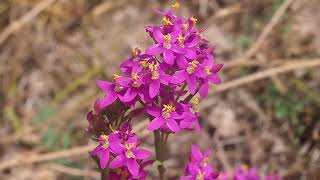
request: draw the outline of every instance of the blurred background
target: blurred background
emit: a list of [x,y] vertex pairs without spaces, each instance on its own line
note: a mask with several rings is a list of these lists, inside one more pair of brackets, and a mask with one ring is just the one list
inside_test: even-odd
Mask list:
[[[244,164],[251,167],[258,167],[260,174],[279,173],[287,180],[316,180],[320,179],[320,49],[320,0],[180,0],[181,6],[177,13],[186,17],[194,16],[198,18],[198,27],[205,29],[204,35],[216,48],[216,61],[226,63],[222,73],[223,81],[222,85],[211,88],[211,95],[201,103],[201,123],[203,127],[203,134],[185,133],[169,137],[169,153],[173,158],[165,162],[168,179],[173,179],[181,175],[192,143],[200,145],[204,149],[208,148],[212,150],[212,162],[218,170],[229,171]],[[152,43],[143,29],[145,25],[161,23],[161,17],[157,16],[153,9],[166,10],[173,1],[158,0],[0,0],[0,179],[18,180],[23,179],[99,179],[96,166],[87,153],[93,145],[84,131],[87,125],[86,113],[90,110],[96,97],[102,97],[95,84],[96,79],[107,79],[119,71],[118,67],[120,63],[131,55],[131,50],[137,46],[143,49]],[[152,150],[153,136],[145,130],[147,120],[136,120],[135,130],[146,148]],[[150,179],[156,179],[157,173],[155,168],[150,168]]]

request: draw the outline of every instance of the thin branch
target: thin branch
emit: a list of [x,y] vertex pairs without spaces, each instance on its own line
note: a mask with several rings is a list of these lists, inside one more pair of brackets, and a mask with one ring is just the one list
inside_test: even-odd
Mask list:
[[264,28],[262,32],[253,45],[249,48],[244,55],[245,59],[248,58],[249,58],[255,54],[261,47],[263,43],[267,38],[274,28],[281,20],[286,11],[294,0],[285,0],[282,5],[278,8],[276,12],[273,16],[269,22]]
[[62,173],[71,175],[76,176],[80,176],[87,177],[95,179],[99,179],[100,177],[100,173],[93,171],[80,169],[68,167],[62,165],[54,164],[49,164],[49,169]]
[[220,92],[234,88],[243,85],[255,82],[259,80],[265,79],[265,78],[284,73],[300,69],[302,69],[320,66],[320,59],[315,59],[311,60],[305,60],[301,61],[289,62],[277,67],[272,68],[262,71],[251,74],[247,76],[243,77],[224,83],[219,86],[216,87],[211,95],[211,96],[218,92]]
[[43,11],[56,1],[57,0],[44,0],[39,3],[31,10],[19,19],[13,22],[6,28],[0,33],[0,46],[5,42],[8,37],[13,34],[19,31],[22,27],[30,22]]
[[48,161],[60,158],[66,157],[77,156],[88,153],[88,151],[92,149],[95,146],[89,145],[84,145],[86,146],[82,146],[60,151],[42,154],[36,154],[29,156],[23,156],[15,158],[11,158],[13,159],[7,161],[3,161],[0,165],[0,171],[11,167],[25,165],[40,162]]

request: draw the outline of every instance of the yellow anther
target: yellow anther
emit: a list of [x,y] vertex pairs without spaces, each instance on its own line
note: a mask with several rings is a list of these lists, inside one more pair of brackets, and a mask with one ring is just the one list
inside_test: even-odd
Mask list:
[[183,36],[179,35],[177,39],[178,39],[179,45],[179,46],[184,47],[184,42],[185,38]]
[[199,105],[200,100],[198,99],[200,98],[193,98],[191,102],[192,102],[193,105]]
[[132,76],[132,77],[134,80],[138,80],[140,78],[138,74],[136,73],[135,72]]
[[165,25],[173,25],[173,24],[170,20],[170,19],[165,16],[162,18],[162,23]]
[[176,109],[174,105],[172,104],[164,104],[162,110],[162,111],[167,112],[172,112],[176,111]]
[[193,17],[189,19],[195,24],[196,22],[197,24],[197,19]]
[[207,66],[206,65],[205,70],[206,74],[208,75],[212,74],[209,67]]
[[154,71],[156,71],[159,65],[160,64],[155,64],[152,62],[153,63],[149,63],[149,70],[153,72]]
[[189,28],[189,23],[188,22],[183,24],[183,29],[186,30]]
[[105,149],[109,147],[109,137],[106,135],[101,135],[102,140],[101,144],[104,149],[105,147]]
[[139,56],[139,53],[142,51],[137,47],[136,48],[132,50],[132,54],[135,58],[138,54]]
[[163,112],[162,115],[163,118],[166,119],[170,118],[170,113],[168,112]]
[[180,4],[177,2],[176,2],[170,6],[173,8],[180,8]]
[[138,63],[144,68],[148,67],[148,63],[149,64],[147,60],[143,60]]
[[119,92],[123,89],[123,87],[117,84],[116,84],[114,88],[114,91]]
[[242,164],[241,167],[242,170],[247,171],[249,170],[249,168],[247,164]]
[[166,48],[170,48],[171,47],[170,43],[172,39],[171,40],[171,35],[169,34],[165,35],[164,36],[165,42],[165,46]]
[[158,71],[154,71],[153,70],[151,79],[154,80],[158,79],[160,74],[159,73]]
[[114,78],[112,79],[116,79],[122,77],[120,75],[114,74],[113,75]]
[[135,158],[136,156],[132,153],[131,149],[135,146],[134,145],[133,143],[127,143],[125,144],[126,152],[125,154],[127,158]]
[[200,168],[198,171],[197,177],[196,175],[196,180],[204,180],[205,173],[201,172]]
[[194,73],[196,67],[198,66],[199,62],[197,60],[193,60],[190,64],[189,62],[189,66],[187,68],[187,73],[190,74]]

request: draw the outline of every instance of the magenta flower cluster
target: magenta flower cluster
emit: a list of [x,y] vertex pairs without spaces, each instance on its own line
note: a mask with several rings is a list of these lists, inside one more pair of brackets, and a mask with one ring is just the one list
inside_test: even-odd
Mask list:
[[219,173],[215,172],[211,165],[209,163],[209,152],[208,150],[203,153],[200,150],[197,146],[193,145],[192,144],[191,150],[191,154],[188,165],[187,166],[185,170],[185,176],[181,177],[180,180],[214,180],[218,178],[219,177]]
[[[166,137],[170,134],[188,130],[200,131],[198,106],[200,99],[206,97],[208,93],[209,83],[216,84],[222,83],[218,74],[223,65],[215,62],[213,54],[213,48],[205,38],[201,35],[202,31],[195,28],[197,21],[195,17],[185,18],[176,16],[172,9],[166,12],[156,12],[162,16],[162,25],[146,26],[145,29],[154,43],[144,51],[137,48],[132,51],[132,57],[128,58],[120,65],[121,75],[115,74],[112,81],[98,80],[97,85],[105,94],[102,99],[97,99],[94,106],[94,110],[89,112],[87,116],[89,124],[87,130],[94,140],[98,142],[98,146],[89,153],[99,164],[102,171],[108,170],[108,174],[111,179],[145,179],[146,175],[144,168],[153,162],[148,160],[152,153],[139,147],[140,143],[136,135],[132,132],[131,121],[139,115],[143,114],[149,117],[150,121],[147,128],[154,133],[159,132],[161,137]],[[186,170],[187,175],[182,179],[190,179],[205,180],[214,179],[218,176],[208,163],[208,152],[202,154],[197,147],[193,145],[191,161]],[[165,144],[166,139],[161,139],[156,149]],[[176,8],[180,5],[176,3],[172,6]]]

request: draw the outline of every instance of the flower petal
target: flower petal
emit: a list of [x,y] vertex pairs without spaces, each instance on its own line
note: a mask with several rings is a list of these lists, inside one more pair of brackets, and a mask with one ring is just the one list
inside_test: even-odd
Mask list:
[[100,106],[103,107],[109,106],[111,104],[116,100],[118,96],[117,95],[115,92],[111,91],[109,94],[104,97],[100,103]]
[[137,94],[138,93],[131,88],[128,88],[128,89],[124,95],[121,100],[124,102],[129,102],[132,101],[136,96]]
[[134,149],[132,150],[136,157],[136,159],[146,159],[150,157],[152,155],[151,152],[143,149]]
[[146,49],[145,53],[149,55],[157,55],[162,53],[164,49],[161,45],[160,47],[160,44],[155,44]]
[[196,90],[197,83],[196,78],[196,76],[192,75],[187,79],[187,81],[190,93],[193,94],[195,94]]
[[180,130],[180,128],[177,122],[173,119],[169,118],[170,119],[166,119],[166,124],[170,130],[172,130],[174,132],[179,132]]
[[164,41],[164,35],[162,33],[161,29],[158,27],[154,27],[153,29],[153,33],[152,33],[155,40],[159,43],[163,43]]
[[207,96],[208,92],[209,85],[208,82],[206,82],[200,87],[199,91],[200,97],[203,98],[206,96]]
[[126,165],[126,157],[124,155],[120,155],[116,157],[111,161],[111,162],[109,166],[110,168],[115,169],[123,166]]
[[136,160],[137,159],[129,158],[131,159],[127,159],[127,166],[129,171],[133,176],[137,176],[139,173],[139,165]]
[[179,84],[186,80],[188,76],[187,72],[184,70],[179,70],[181,71],[176,71],[174,75],[172,77],[170,82],[174,84]]
[[160,112],[161,110],[162,109],[152,106],[147,109],[147,113],[153,116],[154,117],[158,117],[162,114]]
[[107,82],[109,81],[98,80],[96,83],[98,87],[102,90],[106,92],[108,92],[112,90],[113,83]]
[[154,80],[150,83],[149,90],[149,94],[151,98],[153,98],[159,93],[160,85],[160,81],[158,80]]
[[187,58],[192,59],[196,59],[197,58],[196,49],[194,48],[189,48],[191,49],[187,49],[187,51],[185,55]]
[[155,118],[152,120],[148,126],[148,130],[153,131],[160,128],[165,122],[163,118],[159,117]]
[[210,81],[214,84],[220,84],[221,82],[221,81],[220,77],[216,74],[211,74],[209,78]]
[[107,149],[103,150],[100,156],[100,165],[102,169],[105,169],[108,163],[109,159],[109,151],[110,150]]
[[199,148],[200,147],[198,147],[194,145],[192,145],[191,150],[192,158],[197,161],[202,161],[203,157],[202,153]]
[[171,65],[175,64],[174,63],[174,56],[172,51],[167,49],[165,49],[163,54],[164,60],[165,62]]
[[183,69],[187,68],[188,64],[188,63],[186,59],[183,55],[179,55],[176,60],[178,66]]

